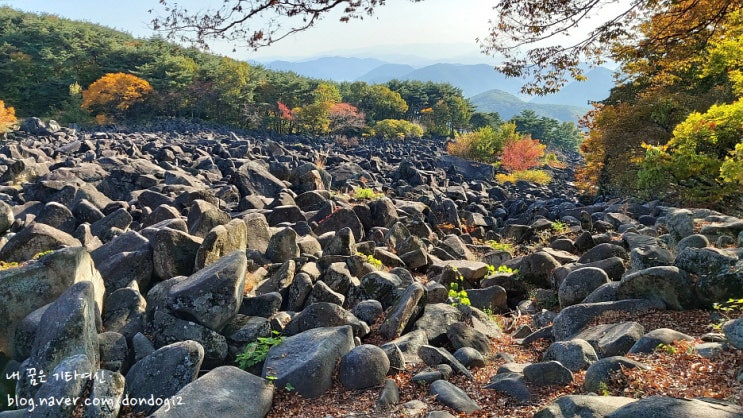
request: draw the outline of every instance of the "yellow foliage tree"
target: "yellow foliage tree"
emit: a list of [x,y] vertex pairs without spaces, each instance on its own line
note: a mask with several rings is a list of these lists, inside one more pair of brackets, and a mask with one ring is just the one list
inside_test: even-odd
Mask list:
[[3,134],[7,132],[17,123],[17,119],[15,115],[15,109],[12,107],[6,107],[4,102],[0,99],[0,134]]
[[[144,101],[145,99],[153,90],[150,84],[145,80],[130,74],[122,73],[108,73],[90,85],[87,89],[82,92],[83,100],[81,107],[96,114],[99,121],[112,117],[123,117],[131,110],[133,106]],[[104,117],[97,116],[104,115]]]

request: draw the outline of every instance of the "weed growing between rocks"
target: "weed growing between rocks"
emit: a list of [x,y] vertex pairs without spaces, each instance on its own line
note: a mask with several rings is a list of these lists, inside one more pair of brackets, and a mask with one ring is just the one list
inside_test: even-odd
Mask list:
[[448,299],[452,306],[462,305],[466,306],[470,306],[471,302],[466,291],[463,286],[464,282],[464,279],[461,273],[455,269],[454,270],[456,277],[456,281],[452,281],[449,285],[448,295]]
[[260,337],[255,341],[247,344],[244,350],[236,356],[236,363],[242,370],[248,370],[264,361],[270,349],[283,341],[284,337],[277,331],[273,331],[272,336],[266,337]]

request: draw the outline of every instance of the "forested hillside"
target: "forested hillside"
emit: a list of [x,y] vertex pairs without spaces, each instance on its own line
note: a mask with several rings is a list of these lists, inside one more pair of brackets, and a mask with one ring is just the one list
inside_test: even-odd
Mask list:
[[158,38],[140,39],[94,24],[72,21],[49,15],[33,15],[2,7],[0,13],[0,98],[21,117],[38,116],[53,118],[62,123],[105,124],[133,120],[147,120],[158,117],[186,117],[240,128],[287,133],[367,135],[394,137],[433,135],[451,136],[456,132],[480,127],[476,121],[488,120],[500,124],[500,118],[481,115],[471,119],[475,112],[471,103],[463,97],[461,90],[445,83],[393,80],[384,84],[377,84],[323,81],[209,54],[193,48],[184,48]]

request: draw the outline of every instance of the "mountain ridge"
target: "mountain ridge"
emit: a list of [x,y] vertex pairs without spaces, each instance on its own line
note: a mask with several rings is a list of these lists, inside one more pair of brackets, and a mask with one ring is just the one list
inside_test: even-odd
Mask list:
[[[590,102],[599,101],[607,97],[614,84],[614,72],[602,66],[586,70],[586,81],[576,81],[569,83],[558,92],[550,95],[533,97],[522,94],[520,90],[526,80],[506,77],[487,64],[456,64],[443,62],[420,67],[389,62],[374,58],[336,57],[320,57],[299,62],[283,61],[274,61],[263,64],[266,68],[293,72],[310,77],[336,81],[362,81],[371,84],[383,84],[394,79],[403,80],[416,80],[426,82],[448,83],[462,90],[464,96],[469,98],[479,111],[487,112],[493,109],[500,109],[505,112],[501,117],[509,119],[513,108],[534,110],[537,114],[555,118],[562,121],[575,121],[590,108]],[[497,91],[507,93],[510,97],[491,93]],[[496,104],[495,99],[503,99],[504,103]]]
[[537,115],[556,119],[562,121],[577,122],[582,115],[586,113],[587,107],[557,104],[539,103],[534,103],[525,101],[503,90],[493,89],[470,98],[470,102],[481,112],[497,112],[502,119],[507,120],[519,114],[525,110],[533,110]]

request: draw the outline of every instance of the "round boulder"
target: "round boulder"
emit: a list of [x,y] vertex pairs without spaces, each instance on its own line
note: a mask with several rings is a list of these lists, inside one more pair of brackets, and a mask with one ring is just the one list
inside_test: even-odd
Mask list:
[[390,363],[385,351],[374,345],[365,344],[354,348],[341,359],[339,370],[339,379],[341,383],[346,389],[353,390],[379,386],[383,384],[388,371],[390,367]]
[[573,271],[567,275],[560,285],[558,291],[558,297],[560,305],[564,307],[576,304],[581,302],[596,289],[602,285],[611,282],[605,270],[595,267],[584,267]]

